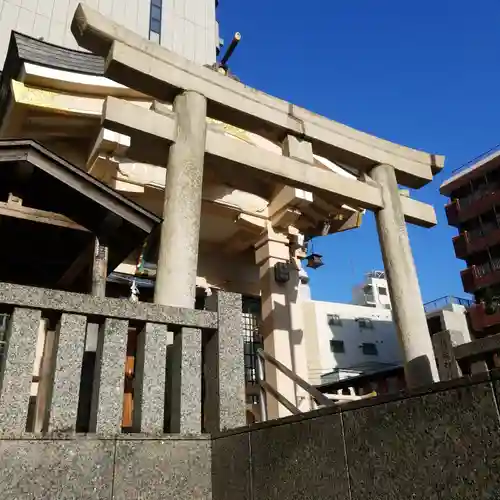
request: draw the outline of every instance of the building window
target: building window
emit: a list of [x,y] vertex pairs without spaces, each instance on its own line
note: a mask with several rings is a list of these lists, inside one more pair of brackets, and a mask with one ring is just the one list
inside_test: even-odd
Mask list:
[[330,340],[330,348],[332,353],[344,353],[345,349],[344,342],[340,340]]
[[[263,340],[260,334],[259,325],[261,314],[261,309],[260,298],[256,297],[242,296],[242,330],[244,346],[244,357],[245,379],[246,385],[255,387],[257,383],[257,366],[258,362],[257,355],[257,350],[263,347]],[[259,399],[258,392],[252,392],[246,396],[247,404],[255,404],[259,403]]]
[[361,346],[363,354],[366,355],[378,355],[378,350],[376,344],[372,343],[363,343]]
[[427,318],[427,323],[430,335],[432,336],[433,335],[444,330],[441,320],[441,312],[440,314],[433,316]]
[[342,325],[342,320],[341,320],[339,315],[337,314],[330,314],[327,316],[328,320],[328,324],[331,326],[338,326]]
[[162,10],[162,0],[151,0],[150,17],[149,39],[159,43],[161,38],[161,32]]
[[381,295],[386,296],[387,294],[387,289],[384,287],[379,287],[378,289],[379,295]]
[[360,328],[369,329],[374,329],[374,326],[372,320],[368,318],[358,318],[357,321]]

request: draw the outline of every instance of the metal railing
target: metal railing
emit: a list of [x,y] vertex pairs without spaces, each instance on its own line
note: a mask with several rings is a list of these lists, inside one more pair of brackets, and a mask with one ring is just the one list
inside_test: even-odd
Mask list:
[[499,229],[498,223],[490,222],[486,222],[488,223],[483,223],[481,227],[468,231],[468,238],[470,242],[473,242],[488,235],[490,233]]
[[484,152],[465,163],[458,167],[453,170],[452,169],[452,174],[455,174],[464,170],[467,168],[472,166],[480,161],[497,152],[500,151],[500,144],[498,144]]
[[[257,356],[256,351],[262,344],[262,340],[259,331],[259,317],[257,314],[247,313],[242,313],[242,330],[244,346],[245,381],[248,386],[257,384]],[[247,403],[255,404],[258,403],[258,397],[247,394]]]
[[486,194],[488,193],[488,190],[484,188],[481,188],[466,196],[465,197],[459,198],[460,208],[463,209],[467,208],[469,206],[476,201],[480,199]]
[[405,375],[403,366],[392,366],[392,367],[374,372],[366,373],[353,377],[333,382],[322,384],[316,388],[324,394],[348,394],[360,397],[368,395],[374,392],[380,394],[394,393],[406,388]]
[[474,277],[478,279],[486,277],[488,275],[500,270],[500,258],[494,256],[490,261],[481,263],[482,264],[476,264],[472,266],[473,272]]
[[472,229],[467,231],[467,237],[470,243],[471,242],[472,242],[479,239],[483,237],[483,233],[481,228],[479,227]]
[[474,269],[474,274],[476,278],[481,278],[491,273],[492,271],[492,267],[489,261],[484,263],[475,265],[473,269]]
[[270,385],[265,379],[265,362],[269,363],[289,378],[311,396],[318,406],[333,406],[341,402],[353,401],[373,397],[377,394],[374,392],[361,396],[345,395],[337,394],[327,398],[323,393],[303,379],[279,361],[273,356],[262,349],[258,349],[257,353],[259,361],[258,366],[258,382],[261,389],[261,412],[262,420],[267,420],[267,394],[271,395],[281,404],[293,414],[298,414],[303,413],[297,407],[275,388]]
[[495,181],[496,182],[490,182],[481,186],[482,187],[477,188],[471,193],[463,197],[458,197],[458,202],[460,206],[460,210],[466,209],[471,205],[482,199],[495,194],[499,189],[500,183]]
[[424,304],[424,309],[426,313],[428,313],[442,308],[448,305],[453,304],[461,305],[467,308],[472,306],[474,300],[459,297],[455,296],[444,296]]

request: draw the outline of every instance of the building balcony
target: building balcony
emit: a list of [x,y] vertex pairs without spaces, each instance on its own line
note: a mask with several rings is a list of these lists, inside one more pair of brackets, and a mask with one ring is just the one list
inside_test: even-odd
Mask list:
[[456,258],[465,259],[470,255],[486,249],[486,248],[491,247],[500,243],[500,228],[492,226],[490,229],[483,230],[483,234],[479,233],[476,231],[471,232],[465,231],[459,235],[453,238],[453,242]]
[[500,324],[500,311],[497,311],[492,314],[488,314],[486,311],[486,308],[484,304],[475,304],[468,310],[471,323],[474,330],[479,332],[498,324]]
[[460,199],[454,200],[445,206],[445,211],[449,225],[457,227],[460,223],[475,217],[487,211],[497,204],[500,204],[500,191],[499,186],[495,184],[487,187],[487,189],[479,190],[467,197]]
[[492,264],[488,263],[480,265],[474,265],[460,272],[464,290],[464,291],[472,294],[478,290],[495,284],[500,283],[500,259],[495,259]]
[[456,257],[460,259],[465,259],[470,252],[469,247],[470,242],[469,237],[467,230],[452,239],[455,253]]
[[445,206],[445,211],[449,225],[457,227],[459,224],[460,202],[458,199],[452,201]]

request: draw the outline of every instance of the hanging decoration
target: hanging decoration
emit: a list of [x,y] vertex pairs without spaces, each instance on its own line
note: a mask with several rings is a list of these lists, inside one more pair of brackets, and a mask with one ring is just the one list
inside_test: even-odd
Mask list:
[[130,291],[130,295],[129,300],[132,302],[136,303],[140,300],[139,299],[140,292],[135,279],[133,279],[131,284]]
[[307,265],[307,267],[314,269],[316,269],[323,266],[324,264],[323,260],[322,259],[322,255],[314,252],[314,250],[313,241],[311,237],[310,244],[310,246],[308,243],[308,247],[310,247],[310,251],[306,257]]
[[145,255],[148,243],[147,239],[143,244],[142,248],[139,255],[136,265],[135,274],[136,276],[140,276],[144,273],[144,269]]

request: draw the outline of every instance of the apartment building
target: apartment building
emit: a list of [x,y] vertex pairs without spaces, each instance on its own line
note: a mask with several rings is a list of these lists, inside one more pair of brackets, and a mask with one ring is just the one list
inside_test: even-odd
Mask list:
[[452,239],[456,257],[464,261],[465,267],[461,274],[464,291],[474,295],[475,303],[469,310],[470,322],[476,336],[483,336],[500,332],[500,312],[496,305],[497,301],[496,297],[500,295],[500,151],[488,155],[456,173],[441,185],[440,192],[450,198],[450,202],[446,205],[446,214],[449,224],[457,229],[459,234]]
[[387,282],[383,271],[372,271],[366,275],[363,283],[354,287],[352,304],[315,301],[304,302],[304,313],[307,336],[306,341],[308,360],[309,380],[316,385],[357,376],[361,374],[381,370],[400,365],[403,360],[393,320]]
[[[309,372],[309,379],[316,385],[331,383],[373,372],[388,370],[401,365],[403,360],[392,312],[392,308],[388,285],[384,271],[371,271],[365,275],[364,281],[353,288],[351,304],[315,301],[304,302],[304,313],[307,336],[306,342]],[[445,330],[451,331],[455,342],[459,344],[472,341],[466,312],[472,305],[472,300],[451,296],[446,296],[429,302],[424,305],[429,335]]]

